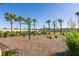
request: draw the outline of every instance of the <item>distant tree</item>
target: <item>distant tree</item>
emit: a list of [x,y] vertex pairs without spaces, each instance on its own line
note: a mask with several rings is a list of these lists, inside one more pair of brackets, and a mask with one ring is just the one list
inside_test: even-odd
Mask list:
[[31,37],[31,28],[32,22],[33,22],[31,18],[27,18],[26,20],[25,18],[25,23],[26,23],[28,27],[29,39],[30,41]]
[[36,26],[37,20],[35,19],[33,19],[34,31],[34,36],[36,32]]
[[42,33],[45,34],[46,34],[46,28],[44,24],[43,27]]
[[71,17],[70,19],[67,24],[69,24],[67,25],[71,28],[69,29],[72,30],[76,27],[76,24],[74,20],[73,21]]
[[16,30],[18,30],[18,28],[13,28]]
[[5,26],[3,29],[7,29]]
[[5,18],[8,22],[9,20],[11,24],[11,36],[12,34],[12,33],[13,29],[12,31],[13,26],[12,25],[14,20],[16,16],[15,14],[7,13],[5,13]]
[[48,25],[49,35],[50,33],[51,28],[50,30],[50,24],[51,20],[47,20],[46,22]]
[[60,34],[62,34],[62,24],[63,20],[62,19],[58,19],[58,21],[60,24]]
[[74,14],[78,17],[78,29],[79,27],[79,11]]
[[55,27],[56,29],[56,20],[54,20],[53,23],[54,31],[54,35],[55,33],[55,29],[56,31]]
[[14,20],[19,22],[20,32],[20,36],[21,34],[21,21],[25,20],[24,19],[22,16],[18,16],[15,18],[16,19]]

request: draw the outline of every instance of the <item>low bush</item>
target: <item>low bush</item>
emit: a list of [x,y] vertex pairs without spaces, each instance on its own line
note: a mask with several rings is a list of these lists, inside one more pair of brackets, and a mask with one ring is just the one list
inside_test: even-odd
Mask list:
[[55,37],[56,38],[57,38],[56,34]]
[[16,55],[16,51],[13,49],[9,49],[5,51],[2,53],[2,56],[15,56]]
[[0,31],[0,38],[3,37],[3,33],[4,32]]
[[[42,31],[41,34],[45,34],[43,35],[48,34],[44,31]],[[49,32],[49,34],[50,34],[50,33]]]
[[10,32],[9,31],[5,31],[3,35],[4,39],[5,37],[9,37],[10,36]]
[[37,33],[37,31],[31,31],[31,35],[32,34],[35,36]]
[[63,32],[62,35],[65,35]]
[[10,31],[10,36],[16,36],[16,32],[14,31],[11,33]]
[[20,35],[20,31],[17,31],[15,32],[17,37],[18,36]]
[[41,35],[41,32],[37,32],[37,35]]
[[22,31],[21,35],[24,37],[26,36],[27,32],[26,31]]
[[75,31],[71,32],[66,34],[66,43],[69,51],[68,54],[72,56],[78,56],[79,54],[79,32]]
[[32,33],[30,34],[35,35],[35,32],[33,31],[30,32]]

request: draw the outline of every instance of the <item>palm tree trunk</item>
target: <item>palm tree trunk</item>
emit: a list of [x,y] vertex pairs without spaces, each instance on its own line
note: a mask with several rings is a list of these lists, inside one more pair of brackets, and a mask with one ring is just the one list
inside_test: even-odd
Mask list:
[[49,28],[49,33],[50,35],[50,30],[51,32],[50,27],[50,23],[48,24]]
[[12,27],[13,22],[11,20],[11,36],[12,34],[13,28],[12,30],[13,26]]
[[20,31],[20,36],[21,34],[21,21],[19,21]]
[[54,36],[55,34],[55,22],[54,24]]
[[60,34],[62,34],[62,23],[60,21]]
[[29,35],[29,41],[31,38],[31,27],[32,26],[28,25]]
[[34,24],[34,36],[35,34],[35,22]]

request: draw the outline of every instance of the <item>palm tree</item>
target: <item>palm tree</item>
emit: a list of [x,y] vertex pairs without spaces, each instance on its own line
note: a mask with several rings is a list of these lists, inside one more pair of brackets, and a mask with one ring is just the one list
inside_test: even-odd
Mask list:
[[11,34],[12,36],[12,32],[13,30],[12,31],[13,25],[12,27],[13,23],[14,18],[15,20],[16,15],[14,14],[9,13],[5,13],[5,18],[8,22],[9,20],[11,24]]
[[31,18],[27,18],[26,20],[25,18],[25,23],[26,23],[28,27],[29,39],[30,41],[31,37],[31,31],[32,19]]
[[19,22],[20,32],[20,36],[21,34],[21,21],[25,20],[24,19],[23,17],[19,16],[18,15],[15,19],[15,21],[18,21]]
[[62,19],[58,19],[58,21],[60,24],[60,34],[62,34],[62,24],[63,20]]
[[54,30],[54,34],[55,34],[56,22],[54,19],[53,24]]
[[49,33],[50,35],[50,22],[52,21],[48,20],[45,22],[48,23],[48,27]]
[[78,29],[79,27],[79,11],[74,14],[78,17]]
[[45,36],[46,32],[46,28],[45,25],[43,25],[43,30],[42,32]]
[[70,19],[67,24],[68,24],[69,28],[70,26],[70,31],[75,29],[76,25],[75,21],[71,18]]
[[36,29],[36,25],[37,21],[38,20],[34,19],[33,20],[34,25],[33,23],[34,27],[34,34],[35,36]]

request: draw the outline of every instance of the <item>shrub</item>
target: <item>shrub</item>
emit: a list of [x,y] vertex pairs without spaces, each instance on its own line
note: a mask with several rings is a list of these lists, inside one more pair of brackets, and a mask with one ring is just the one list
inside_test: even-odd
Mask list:
[[[25,31],[27,36],[28,34],[29,36],[29,31]],[[34,34],[34,31],[32,31],[31,30],[30,35]]]
[[56,34],[55,37],[56,38],[57,38]]
[[16,35],[20,35],[20,31],[16,31]]
[[13,49],[9,49],[5,51],[2,53],[2,56],[15,56],[16,55],[16,51]]
[[3,37],[7,37],[11,34],[10,33],[9,31],[5,31],[3,35]]
[[31,31],[31,34],[35,35],[34,31]]
[[[48,34],[44,31],[41,31],[41,34],[45,34],[43,35]],[[49,34],[50,34],[50,33],[49,32]]]
[[66,43],[69,51],[69,55],[76,56],[78,56],[79,54],[79,32],[75,31],[71,32],[66,34]]
[[25,37],[27,32],[26,31],[22,31],[21,35],[24,37]]
[[65,35],[63,32],[62,35]]
[[37,32],[37,35],[41,35],[41,32]]
[[14,31],[13,30],[12,35],[10,31],[10,36],[16,36],[16,32]]
[[31,35],[32,34],[35,36],[37,33],[37,31],[31,31]]
[[0,38],[3,37],[3,33],[4,32],[0,31]]

